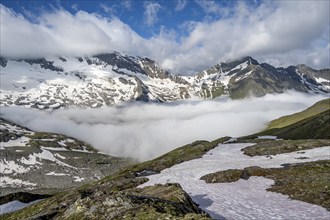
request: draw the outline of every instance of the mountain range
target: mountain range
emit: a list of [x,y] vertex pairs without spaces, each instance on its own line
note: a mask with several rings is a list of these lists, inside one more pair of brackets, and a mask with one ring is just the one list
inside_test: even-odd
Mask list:
[[154,61],[145,57],[133,57],[115,52],[86,57],[58,57],[34,59],[13,59],[0,57],[1,77],[1,87],[0,106],[21,106],[42,109],[53,109],[74,107],[95,108],[114,105],[126,101],[167,102],[197,97],[204,99],[211,99],[224,95],[228,95],[232,98],[237,99],[253,96],[261,96],[271,93],[282,93],[287,90],[293,90],[311,93],[330,93],[330,69],[316,70],[305,65],[301,65],[277,68],[267,63],[260,63],[251,57],[246,57],[228,62],[220,62],[212,67],[193,75],[174,75],[162,68]]
[[[243,218],[270,219],[274,214],[292,219],[298,219],[315,217],[321,219],[329,216],[330,204],[328,183],[329,177],[329,147],[330,99],[325,99],[303,111],[271,121],[266,129],[255,134],[239,138],[223,137],[213,141],[196,141],[173,150],[155,159],[141,163],[127,158],[119,158],[103,154],[88,144],[68,136],[52,133],[34,131],[6,120],[0,117],[0,186],[0,215],[5,219],[101,219],[105,216],[109,219],[233,219]],[[13,59],[0,57],[1,77],[0,106],[19,106],[44,110],[79,107],[84,108],[96,108],[134,101],[153,102],[167,102],[192,98],[210,99],[225,95],[237,99],[295,90],[300,92],[325,94],[330,92],[330,69],[316,70],[304,65],[277,68],[266,63],[260,63],[251,56],[228,62],[221,62],[208,69],[192,75],[174,75],[163,69],[154,61],[148,58],[123,55],[119,53],[109,53],[86,57],[58,57],[34,59]],[[232,188],[232,194],[227,194],[223,184],[219,187],[213,183],[224,183],[232,187],[245,181],[243,187]],[[270,179],[275,180],[261,189],[255,185],[268,183]],[[277,192],[277,196],[265,194],[266,190]],[[245,190],[252,180],[254,190]],[[274,201],[271,206],[267,206],[268,200]],[[306,203],[297,203],[296,199]],[[251,191],[256,194],[245,194]],[[18,210],[29,205],[26,209]]]

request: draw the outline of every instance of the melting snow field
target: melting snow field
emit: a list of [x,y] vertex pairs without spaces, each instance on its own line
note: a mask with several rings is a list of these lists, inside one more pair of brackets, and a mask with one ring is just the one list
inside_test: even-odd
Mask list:
[[330,159],[330,147],[324,147],[308,150],[304,150],[304,156],[310,159],[296,159],[300,156],[297,152],[281,154],[275,156],[271,159],[264,156],[260,156],[250,157],[242,153],[241,149],[254,144],[244,144],[222,144],[207,153],[201,158],[185,162],[164,170],[159,174],[148,176],[149,181],[139,186],[140,187],[148,186],[157,184],[174,183],[179,183],[183,188],[200,207],[207,212],[215,219],[288,219],[292,220],[297,219],[329,219],[330,213],[325,208],[299,201],[290,199],[288,196],[277,193],[266,191],[275,181],[261,177],[252,177],[248,180],[241,180],[231,183],[226,183],[208,184],[204,181],[199,179],[204,175],[218,171],[230,169],[242,169],[249,166],[258,166],[266,168],[275,167],[281,167],[280,165],[286,163],[293,163],[306,162],[326,159]]
[[14,201],[0,205],[0,215],[1,215],[12,212],[19,210],[31,205],[40,201],[42,200],[36,200],[29,203],[23,203],[19,201],[16,200]]

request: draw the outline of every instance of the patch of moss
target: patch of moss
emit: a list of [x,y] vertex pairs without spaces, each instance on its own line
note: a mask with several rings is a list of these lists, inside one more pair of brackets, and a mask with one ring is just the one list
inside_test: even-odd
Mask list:
[[330,141],[329,139],[326,139],[322,140],[277,140],[262,142],[255,144],[255,145],[244,148],[241,150],[247,155],[252,156],[273,155],[284,153],[288,153],[298,151],[316,148],[326,146],[330,146]]
[[242,172],[241,170],[233,169],[228,169],[230,170],[215,172],[217,173],[208,174],[201,177],[200,179],[205,181],[208,183],[222,183],[233,182],[237,181],[241,178]]

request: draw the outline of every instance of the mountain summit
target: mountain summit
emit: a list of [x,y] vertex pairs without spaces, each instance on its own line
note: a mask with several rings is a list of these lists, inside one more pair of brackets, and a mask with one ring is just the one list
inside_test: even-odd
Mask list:
[[174,75],[163,69],[154,61],[148,58],[128,56],[116,52],[86,57],[58,57],[35,59],[11,59],[0,57],[1,77],[1,89],[0,106],[11,106],[16,105],[41,109],[54,109],[72,107],[97,108],[97,107],[113,105],[126,101],[165,102],[196,97],[211,99],[223,95],[228,95],[233,98],[243,98],[249,96],[262,96],[269,93],[281,93],[287,90],[296,90],[302,92],[325,93],[330,92],[330,69],[315,70],[305,65],[282,67],[276,68],[266,63],[259,64],[259,62],[251,57],[247,57],[229,62],[221,62],[210,68],[191,76]]

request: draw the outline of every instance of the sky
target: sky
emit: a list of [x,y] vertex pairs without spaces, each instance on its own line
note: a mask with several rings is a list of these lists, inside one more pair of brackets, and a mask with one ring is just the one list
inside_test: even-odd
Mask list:
[[0,50],[1,56],[13,58],[34,58],[54,56],[86,56],[115,51],[130,55],[145,56],[157,61],[162,67],[176,74],[192,74],[212,66],[221,61],[233,60],[245,56],[251,56],[261,62],[267,62],[275,66],[285,66],[303,63],[317,69],[330,66],[330,2],[326,0],[292,0],[272,1],[248,0],[244,1],[212,0],[114,0],[101,1],[93,0],[0,0]]
[[1,107],[1,117],[36,131],[52,132],[67,135],[86,142],[102,152],[115,156],[136,158],[142,161],[154,158],[179,147],[197,140],[206,140],[211,141],[225,136],[238,137],[255,133],[265,128],[267,122],[282,116],[288,115],[305,109],[320,100],[328,97],[320,94],[311,94],[288,91],[282,94],[270,94],[257,98],[249,98],[241,100],[232,100],[228,97],[222,97],[211,100],[187,100],[168,103],[124,103],[118,106],[93,109],[83,109],[75,108],[59,110],[50,112],[18,107]]

